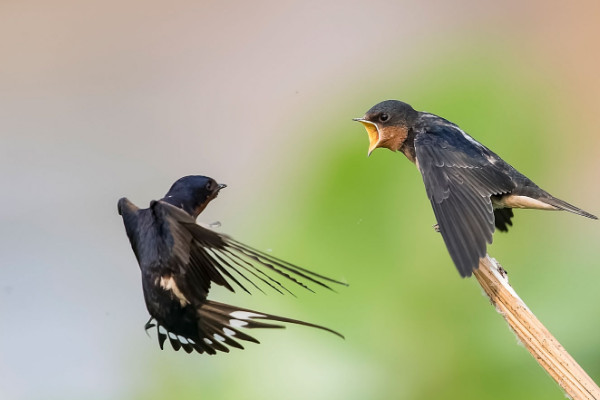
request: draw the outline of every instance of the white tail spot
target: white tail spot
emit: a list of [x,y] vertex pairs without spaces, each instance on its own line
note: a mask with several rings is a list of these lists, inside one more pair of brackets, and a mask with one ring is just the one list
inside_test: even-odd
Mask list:
[[229,325],[233,327],[243,327],[249,324],[248,323],[248,322],[235,319],[231,319],[229,322]]
[[227,336],[235,336],[236,332],[232,330],[225,327],[224,326],[223,331]]
[[177,337],[180,343],[184,344],[188,344],[188,340],[184,337],[180,335],[177,336]]
[[213,337],[218,341],[223,342],[225,341],[225,338],[220,335],[215,333],[214,335],[213,333]]
[[264,318],[267,316],[260,314],[251,312],[241,311],[235,311],[230,313],[230,317],[231,316],[237,319],[245,320],[253,318]]

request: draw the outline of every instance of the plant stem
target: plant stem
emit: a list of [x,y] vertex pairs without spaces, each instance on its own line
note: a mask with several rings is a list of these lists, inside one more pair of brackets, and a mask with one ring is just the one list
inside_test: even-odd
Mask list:
[[496,309],[504,318],[526,348],[538,362],[563,389],[568,396],[576,400],[583,399],[600,400],[600,389],[595,383],[533,314],[509,284],[505,272],[497,261],[487,256],[480,260],[479,268],[474,270],[474,275]]

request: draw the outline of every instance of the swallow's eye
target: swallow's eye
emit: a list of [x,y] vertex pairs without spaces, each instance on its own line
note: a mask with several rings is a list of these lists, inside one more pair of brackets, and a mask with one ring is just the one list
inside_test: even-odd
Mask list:
[[381,114],[379,117],[380,122],[386,122],[389,118],[389,116],[388,115],[384,113],[385,114]]
[[206,190],[210,191],[211,189],[212,191],[212,182],[207,182],[207,184],[205,186]]

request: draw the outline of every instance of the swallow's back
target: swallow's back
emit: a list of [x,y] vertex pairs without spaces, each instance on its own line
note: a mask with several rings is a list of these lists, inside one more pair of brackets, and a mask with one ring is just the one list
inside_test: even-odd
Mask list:
[[125,198],[119,200],[119,212],[123,218],[125,228],[135,255],[142,271],[147,270],[151,268],[156,269],[160,269],[160,264],[169,258],[173,241],[172,236],[164,219],[157,216],[153,206],[142,210],[137,207],[127,199]]

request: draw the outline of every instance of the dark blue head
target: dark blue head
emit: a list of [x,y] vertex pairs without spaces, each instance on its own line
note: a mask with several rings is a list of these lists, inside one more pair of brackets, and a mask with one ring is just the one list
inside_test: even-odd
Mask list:
[[368,110],[362,118],[355,118],[354,120],[362,123],[366,128],[370,142],[368,154],[370,155],[375,148],[382,147],[395,151],[399,150],[402,146],[407,136],[409,128],[417,117],[419,113],[412,108],[409,104],[395,100],[387,100],[377,104]]
[[227,186],[224,184],[219,184],[213,179],[209,177],[195,175],[197,176],[186,176],[181,178],[174,183],[162,200],[171,204],[184,210],[195,218],[201,213],[211,200],[217,197],[220,190]]

